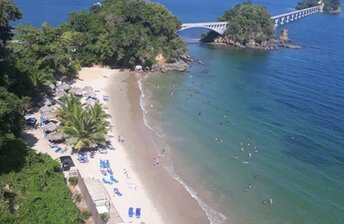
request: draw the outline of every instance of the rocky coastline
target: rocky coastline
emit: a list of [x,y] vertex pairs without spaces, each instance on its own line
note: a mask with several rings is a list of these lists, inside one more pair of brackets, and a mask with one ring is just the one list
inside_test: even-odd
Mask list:
[[297,45],[291,44],[292,40],[289,38],[287,29],[283,29],[278,37],[273,38],[268,41],[264,41],[261,43],[257,43],[253,40],[252,40],[245,44],[235,41],[232,40],[227,37],[224,37],[220,36],[214,39],[214,41],[210,42],[206,42],[205,44],[215,45],[218,46],[222,46],[238,48],[247,49],[268,50],[275,50],[280,48],[280,47],[284,48],[295,49],[299,49],[302,47]]

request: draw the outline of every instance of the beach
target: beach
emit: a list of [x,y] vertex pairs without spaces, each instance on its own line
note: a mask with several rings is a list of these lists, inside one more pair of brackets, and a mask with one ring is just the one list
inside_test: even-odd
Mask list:
[[[88,163],[78,163],[77,154],[72,155],[74,162],[82,177],[102,180],[103,176],[100,171],[99,160],[109,160],[115,177],[120,182],[115,185],[123,195],[119,197],[114,195],[112,191],[114,185],[104,185],[109,194],[114,205],[124,223],[208,223],[207,217],[195,200],[191,196],[164,168],[164,155],[160,155],[154,137],[154,133],[144,125],[142,111],[140,105],[140,90],[138,84],[138,79],[145,75],[99,67],[82,68],[72,86],[81,88],[91,85],[97,94],[98,100],[105,96],[109,96],[109,101],[101,100],[110,115],[112,127],[111,134],[111,142],[115,149],[105,154],[96,153],[94,157],[90,159]],[[59,156],[71,154],[70,152],[56,153],[48,147],[48,141],[44,138],[41,128],[26,131],[26,137],[30,142],[30,146],[42,153],[47,153],[56,160]],[[141,219],[128,218],[128,207],[142,208]],[[121,136],[122,141],[117,140]]]

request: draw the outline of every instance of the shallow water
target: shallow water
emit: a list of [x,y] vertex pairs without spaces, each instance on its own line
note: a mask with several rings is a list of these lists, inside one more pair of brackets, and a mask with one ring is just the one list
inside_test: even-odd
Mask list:
[[[267,52],[244,50],[218,49],[193,43],[188,45],[190,53],[195,60],[202,60],[206,65],[194,63],[190,69],[182,74],[172,73],[168,75],[152,76],[144,82],[144,91],[146,96],[143,102],[146,106],[148,123],[160,134],[167,144],[166,150],[172,155],[175,172],[200,201],[213,223],[222,223],[221,216],[214,211],[222,212],[228,219],[224,222],[269,224],[282,223],[324,223],[335,224],[344,222],[344,194],[342,188],[344,181],[344,120],[342,115],[344,111],[344,80],[343,76],[344,56],[344,14],[336,16],[317,14],[287,26],[290,36],[296,43],[304,48],[300,50],[281,49],[277,51]],[[45,21],[57,25],[64,21],[69,12],[85,9],[97,1],[88,0],[60,1],[30,0],[16,0],[25,15],[23,21],[39,26]],[[161,0],[163,4],[185,22],[210,21],[221,15],[224,9],[238,2],[221,0],[216,1],[182,0],[171,1]],[[253,2],[265,4],[273,15],[291,10],[297,0],[275,1],[262,0]],[[181,35],[197,39],[196,30]],[[273,202],[271,206],[266,206],[261,202],[271,198]],[[244,153],[239,150],[244,143]],[[258,153],[253,152],[256,145]],[[248,157],[250,151],[253,157]]]
[[[154,104],[154,108],[148,107],[147,119],[165,138],[173,155],[176,173],[211,207],[227,216],[227,222],[244,223],[344,223],[344,194],[342,190],[344,161],[344,121],[342,116],[344,108],[344,85],[343,81],[344,45],[341,41],[344,37],[343,16],[315,15],[288,26],[289,32],[295,43],[303,46],[302,50],[281,49],[273,52],[263,52],[246,50],[220,49],[197,44],[188,44],[190,53],[196,61],[201,59],[206,65],[196,63],[184,74],[172,74],[160,76],[153,76],[144,83],[152,92],[148,105]],[[263,205],[263,201],[272,198],[272,206]],[[242,142],[245,146],[243,154],[240,150]],[[257,146],[258,153],[253,152]]]

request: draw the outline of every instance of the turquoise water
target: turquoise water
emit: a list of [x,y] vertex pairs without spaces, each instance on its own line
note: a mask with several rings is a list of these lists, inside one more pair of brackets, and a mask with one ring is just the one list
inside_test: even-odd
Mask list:
[[[146,117],[150,126],[156,129],[165,139],[173,156],[175,172],[183,179],[186,184],[197,192],[199,197],[211,207],[228,218],[225,222],[240,223],[294,223],[322,223],[337,224],[344,223],[344,194],[343,190],[344,178],[344,77],[344,45],[342,41],[344,37],[344,16],[316,15],[287,26],[294,43],[304,46],[302,50],[281,49],[273,52],[262,52],[246,50],[215,49],[197,44],[188,44],[189,52],[195,60],[202,60],[205,64],[193,63],[191,68],[183,74],[172,73],[167,75],[153,76],[143,83],[151,91],[146,91],[147,105],[154,104],[153,108],[147,107],[148,113]],[[269,199],[273,201],[272,206],[263,205],[263,201]],[[245,145],[244,152],[240,152],[241,142]],[[254,147],[258,150],[256,154]]]
[[[175,172],[192,191],[208,214],[213,223],[221,223],[296,224],[300,223],[333,224],[344,224],[344,194],[343,190],[344,178],[344,99],[344,14],[336,16],[317,14],[287,26],[291,37],[296,44],[303,46],[301,50],[282,49],[270,52],[243,50],[216,49],[194,43],[187,44],[194,61],[201,60],[206,64],[193,63],[191,68],[184,73],[153,76],[144,81],[145,96],[143,103],[148,105],[146,118],[148,122],[166,141],[166,149],[172,156]],[[58,26],[70,12],[85,9],[97,1],[65,0],[17,0],[25,15],[23,22],[29,22],[37,26],[46,21]],[[185,22],[204,21],[214,20],[226,9],[239,1],[226,0],[211,1],[191,0],[161,0],[169,9]],[[254,2],[267,5],[270,12],[274,14],[290,11],[297,1],[273,1],[263,0]],[[193,31],[182,35],[198,38]],[[264,205],[262,202],[269,199],[273,202],[271,206]],[[227,220],[222,220],[220,213],[226,216]],[[244,146],[244,152],[240,151],[242,142]],[[258,153],[253,152],[256,145]],[[248,153],[253,154],[250,159]]]

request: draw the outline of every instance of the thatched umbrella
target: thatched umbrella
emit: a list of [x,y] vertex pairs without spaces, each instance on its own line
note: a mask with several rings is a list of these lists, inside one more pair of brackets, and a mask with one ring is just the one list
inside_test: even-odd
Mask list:
[[43,127],[43,130],[46,132],[52,132],[56,130],[57,130],[58,126],[57,124],[51,122],[49,123]]
[[82,89],[77,87],[73,87],[73,88],[69,90],[69,93],[75,94],[76,95],[81,96],[83,93]]
[[84,92],[92,92],[93,90],[94,89],[90,86],[86,86],[81,90]]
[[60,99],[64,97],[66,94],[67,93],[63,90],[60,90],[56,92],[55,95],[56,99]]
[[55,88],[55,85],[53,84],[49,84],[49,88],[52,90],[56,89]]
[[58,142],[63,140],[64,139],[64,135],[60,133],[54,132],[51,133],[47,135],[47,139],[52,142]]
[[41,113],[47,113],[53,110],[53,108],[48,106],[44,106],[40,108],[39,111]]
[[46,120],[57,120],[57,117],[55,113],[49,112],[47,113],[43,116]]
[[58,86],[57,85],[57,90],[60,90],[67,91],[71,89],[71,86],[65,83],[62,84]]
[[89,92],[87,92],[83,94],[85,96],[83,97],[90,98],[96,98],[96,96],[97,96],[95,92],[91,91]]

